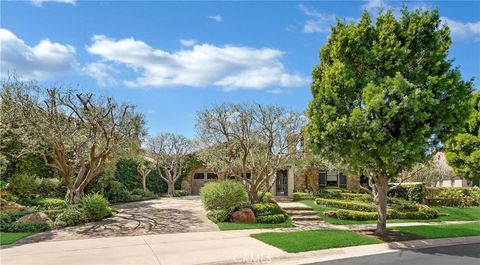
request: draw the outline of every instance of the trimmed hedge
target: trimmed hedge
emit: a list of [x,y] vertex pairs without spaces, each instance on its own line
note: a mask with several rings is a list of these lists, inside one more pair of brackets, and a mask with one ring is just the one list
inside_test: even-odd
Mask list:
[[317,197],[314,195],[309,193],[301,192],[296,192],[294,193],[293,194],[293,201],[308,200],[313,200]]
[[465,187],[452,187],[450,188],[427,188],[426,192],[427,196],[427,199],[425,199],[425,203],[429,205],[444,206],[458,206],[465,207],[476,206],[480,206],[480,188],[474,187],[475,188]]
[[256,217],[271,215],[282,214],[284,214],[284,211],[279,207],[277,203],[255,203],[250,206]]
[[[423,206],[416,212],[402,212],[390,209],[387,210],[387,219],[435,219],[438,215],[438,211],[427,206]],[[349,210],[340,209],[336,211],[337,218],[341,220],[354,220],[356,221],[375,220],[379,217],[377,212],[369,212]]]
[[260,216],[256,218],[258,224],[259,223],[266,223],[271,224],[282,223],[286,221],[288,217],[284,214],[274,214],[270,215]]
[[377,210],[377,206],[375,205],[369,204],[367,203],[354,201],[338,200],[319,198],[315,199],[316,204],[317,204],[325,206],[350,210],[361,211],[372,212],[376,212]]
[[207,213],[207,218],[213,222],[216,223],[222,222],[226,221],[230,219],[230,212],[226,210],[212,210]]

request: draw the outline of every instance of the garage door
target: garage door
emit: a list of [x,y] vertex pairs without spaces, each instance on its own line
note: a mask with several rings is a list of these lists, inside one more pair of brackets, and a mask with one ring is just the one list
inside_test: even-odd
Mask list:
[[218,176],[214,173],[195,173],[192,179],[192,187],[191,192],[192,190],[192,195],[199,195],[200,190],[205,184],[206,183],[210,181],[214,181],[218,180]]

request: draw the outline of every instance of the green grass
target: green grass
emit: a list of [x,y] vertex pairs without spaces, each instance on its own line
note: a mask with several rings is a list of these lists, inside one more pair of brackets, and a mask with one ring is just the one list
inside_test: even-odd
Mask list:
[[[435,219],[415,220],[417,219],[390,219],[386,222],[393,223],[418,222],[430,222],[453,221],[480,221],[480,207],[470,207],[466,208],[452,207],[431,207],[439,211],[440,214],[443,214],[447,216],[440,216]],[[312,200],[305,200],[301,201],[298,201],[313,208],[315,212],[327,222],[333,224],[341,225],[356,224],[372,224],[376,223],[376,220],[361,221],[347,220],[339,220],[335,218],[328,217],[323,215],[323,211],[331,210],[335,211],[335,208],[318,205]]]
[[290,253],[302,252],[316,250],[353,246],[371,244],[382,243],[382,241],[375,238],[362,235],[351,231],[333,230],[316,230],[312,231],[286,232],[272,232],[253,234],[250,236],[265,243],[276,247]]
[[255,224],[249,223],[239,223],[225,222],[217,223],[218,226],[221,231],[234,230],[256,229],[280,228],[291,227],[293,227],[292,221],[289,218],[288,220],[282,223],[274,224],[254,223]]
[[21,233],[16,233],[4,232],[0,232],[0,245],[5,245],[14,243],[14,242],[30,235],[34,233],[27,233],[29,232]]
[[474,223],[470,224],[465,224],[443,225],[422,226],[400,227],[391,228],[391,230],[398,231],[404,233],[408,233],[417,235],[426,238],[440,238],[451,237],[474,236],[480,236],[480,223]]

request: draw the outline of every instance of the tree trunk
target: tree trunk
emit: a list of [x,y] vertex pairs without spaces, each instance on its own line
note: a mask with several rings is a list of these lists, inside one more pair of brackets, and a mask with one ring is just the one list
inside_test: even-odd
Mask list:
[[83,188],[76,188],[78,189],[73,188],[69,188],[68,190],[67,188],[67,192],[65,196],[65,201],[68,203],[72,204],[76,204],[80,203],[83,197],[84,193],[84,192]]
[[146,181],[146,176],[143,176],[142,179],[142,184],[144,192],[147,192]]
[[175,195],[175,182],[171,181],[169,181],[168,184],[168,195],[173,196]]
[[251,185],[250,186],[249,191],[248,193],[250,202],[253,203],[259,202],[258,193],[256,189],[253,184]]
[[376,232],[378,235],[382,235],[386,233],[387,205],[388,183],[388,179],[386,175],[381,175],[377,177],[376,181],[378,196],[378,218],[377,223]]

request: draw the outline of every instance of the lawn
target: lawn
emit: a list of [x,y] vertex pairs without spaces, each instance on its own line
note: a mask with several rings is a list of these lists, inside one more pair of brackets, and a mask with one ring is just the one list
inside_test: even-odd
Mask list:
[[217,223],[218,226],[220,230],[224,231],[229,230],[234,230],[255,229],[259,229],[278,228],[293,227],[292,221],[289,218],[288,220],[282,223],[275,224],[255,223],[254,224],[248,223],[239,223],[225,222]]
[[[390,219],[386,222],[393,223],[418,222],[429,222],[452,221],[480,221],[480,207],[470,207],[466,208],[452,207],[431,207],[438,210],[440,214],[446,216],[440,216],[435,219],[422,220],[410,219]],[[333,224],[343,225],[354,224],[372,224],[377,222],[374,220],[363,221],[343,220],[339,220],[335,218],[328,217],[323,215],[323,212],[329,210],[336,210],[335,208],[318,205],[312,200],[305,200],[301,201],[298,201],[313,208],[315,212],[327,222]]]
[[290,253],[293,253],[324,249],[363,245],[380,243],[384,242],[372,237],[361,235],[355,232],[338,230],[314,230],[312,231],[286,232],[272,232],[253,234],[250,236],[265,243],[276,247]]
[[5,245],[13,243],[16,241],[33,234],[34,233],[27,233],[29,232],[21,233],[16,233],[4,232],[0,232],[0,245]]
[[414,234],[426,238],[438,238],[451,237],[474,236],[480,236],[480,223],[474,223],[470,224],[465,224],[443,225],[422,226],[400,227],[391,228],[391,230],[400,232]]

